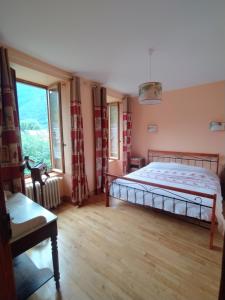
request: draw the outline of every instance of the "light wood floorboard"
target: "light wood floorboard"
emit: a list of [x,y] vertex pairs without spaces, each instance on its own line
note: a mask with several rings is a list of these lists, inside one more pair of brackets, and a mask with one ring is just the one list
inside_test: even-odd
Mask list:
[[[74,300],[165,300],[217,300],[220,279],[222,238],[217,234],[215,242],[216,250],[208,250],[209,230],[200,227],[169,216],[121,202],[115,204],[114,207],[106,208],[102,200],[102,196],[92,197],[95,201],[79,209],[67,203],[57,210],[59,233],[58,239],[61,281],[61,293],[57,294],[53,279],[31,296],[29,300],[49,300],[53,299]],[[51,266],[51,254],[50,241],[46,241],[33,249],[28,253],[39,267]]]

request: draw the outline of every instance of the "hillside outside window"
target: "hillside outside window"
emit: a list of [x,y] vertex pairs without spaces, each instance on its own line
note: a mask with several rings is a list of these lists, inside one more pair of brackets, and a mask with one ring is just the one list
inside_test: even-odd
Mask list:
[[61,111],[60,88],[59,84],[49,87],[40,86],[33,84],[21,82],[18,79],[17,84],[17,92],[20,123],[23,157],[28,155],[30,159],[36,162],[45,162],[50,170],[64,172],[63,157],[62,126]]

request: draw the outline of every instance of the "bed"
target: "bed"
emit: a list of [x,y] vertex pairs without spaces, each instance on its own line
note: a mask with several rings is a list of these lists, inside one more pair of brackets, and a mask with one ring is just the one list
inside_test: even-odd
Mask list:
[[148,150],[148,164],[144,167],[134,172],[128,174],[122,177],[110,174],[106,174],[106,206],[109,206],[110,197],[116,198],[125,201],[138,205],[149,207],[171,214],[175,214],[191,220],[195,220],[210,224],[210,234],[209,247],[213,249],[213,241],[216,219],[216,203],[222,201],[220,182],[218,176],[219,158],[219,154],[210,154]]

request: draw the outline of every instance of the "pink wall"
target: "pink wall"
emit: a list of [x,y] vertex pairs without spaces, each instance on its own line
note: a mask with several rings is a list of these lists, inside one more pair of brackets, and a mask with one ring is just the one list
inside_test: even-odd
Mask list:
[[[93,126],[94,122],[93,117],[92,87],[92,82],[88,80],[81,78],[81,105],[83,121],[84,147],[85,162],[85,166],[87,178],[90,194],[94,194],[95,184],[95,159],[94,136],[94,130]],[[66,144],[65,151],[65,171],[63,183],[63,188],[62,192],[63,196],[70,197],[72,192],[71,179],[72,170],[71,165],[71,143],[70,130],[71,126],[70,111],[70,82],[67,82],[62,88],[62,105],[63,123],[64,143]],[[109,166],[110,172],[118,174],[122,172],[121,170],[122,160],[116,160],[111,162]],[[112,96],[119,98],[117,99],[123,98],[121,94],[112,90],[107,89],[107,93]],[[122,113],[120,119],[122,123]]]
[[[140,105],[134,97],[132,100],[132,117],[133,121],[132,136],[132,154],[147,157],[147,148],[155,149],[181,151],[188,151],[220,153],[224,162],[225,148],[225,132],[213,132],[209,131],[208,126],[210,121],[225,121],[225,82],[220,82],[163,93],[163,100],[162,104],[154,106]],[[86,170],[90,193],[94,192],[94,150],[93,111],[91,92],[91,82],[87,80],[81,79],[81,97],[84,132],[84,146]],[[71,196],[71,157],[70,132],[68,129],[70,128],[69,105],[69,84],[66,90],[65,102],[63,104],[63,118],[64,140],[67,145],[65,149],[66,169],[66,173],[64,176],[64,186],[63,195]],[[122,149],[120,159],[109,163],[109,173],[122,174]],[[150,122],[158,124],[159,129],[158,133],[147,133],[147,126]],[[119,136],[122,140],[122,131]],[[122,103],[120,109],[122,113]]]
[[92,90],[92,84],[89,80],[81,79],[81,105],[83,121],[84,146],[85,164],[86,173],[88,182],[88,185],[90,193],[93,193],[95,188],[95,158],[94,137],[94,131],[93,126],[94,122],[93,117],[93,113]]
[[[154,106],[138,104],[137,98],[132,98],[132,116],[133,120],[132,139],[132,154],[147,157],[147,149],[183,151],[209,153],[219,153],[221,156],[221,163],[224,163],[225,149],[225,132],[211,132],[208,128],[210,121],[221,121],[225,122],[225,81],[172,91],[165,92],[163,95],[163,103]],[[147,124],[154,123],[158,125],[158,133],[151,133],[147,132]]]

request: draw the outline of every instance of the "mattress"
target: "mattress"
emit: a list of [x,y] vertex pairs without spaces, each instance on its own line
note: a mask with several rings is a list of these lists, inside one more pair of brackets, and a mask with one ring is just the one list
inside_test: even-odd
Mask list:
[[168,186],[212,195],[217,194],[217,201],[222,201],[220,182],[218,176],[211,171],[204,168],[175,163],[153,162],[146,166],[123,177],[126,179],[115,179],[110,186],[110,196],[133,203],[153,207],[177,214],[195,218],[207,221],[211,221],[212,207],[213,203],[212,199],[200,197],[185,193],[177,192],[167,189],[162,189],[146,184],[142,184],[129,181],[129,179],[134,179]]

